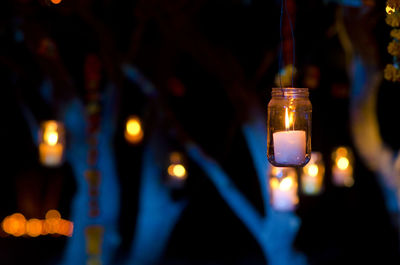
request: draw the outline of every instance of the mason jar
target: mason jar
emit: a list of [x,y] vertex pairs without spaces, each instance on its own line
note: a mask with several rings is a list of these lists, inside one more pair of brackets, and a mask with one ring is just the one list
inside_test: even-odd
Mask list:
[[42,164],[49,167],[54,167],[62,165],[65,148],[65,131],[64,126],[61,122],[50,120],[41,123],[39,134],[39,159]]
[[275,166],[280,167],[300,167],[306,165],[309,161],[311,157],[311,121],[312,107],[309,98],[309,93],[307,88],[272,88],[272,97],[268,105],[268,120],[267,156],[270,163]]

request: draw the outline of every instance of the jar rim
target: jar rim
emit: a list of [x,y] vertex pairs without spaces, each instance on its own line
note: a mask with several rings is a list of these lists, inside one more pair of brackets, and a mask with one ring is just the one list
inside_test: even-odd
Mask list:
[[308,88],[303,88],[285,87],[280,87],[278,88],[272,88],[272,93],[271,93],[273,97],[307,97],[309,96],[309,92]]

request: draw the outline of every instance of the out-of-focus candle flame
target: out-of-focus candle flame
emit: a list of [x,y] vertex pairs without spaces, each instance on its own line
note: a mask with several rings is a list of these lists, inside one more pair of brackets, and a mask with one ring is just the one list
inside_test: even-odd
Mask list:
[[44,134],[44,139],[47,144],[51,146],[55,146],[57,144],[58,140],[58,133],[54,131],[46,131]]
[[170,175],[177,178],[181,179],[186,177],[186,170],[184,166],[180,164],[173,164],[168,167],[168,171],[169,175]]
[[389,6],[386,6],[386,13],[388,14],[392,14],[394,11],[395,13],[395,9]]
[[136,116],[131,116],[126,123],[125,133],[125,137],[127,141],[134,144],[138,143],[142,140],[144,135],[140,119]]
[[285,178],[280,182],[279,186],[280,190],[286,191],[290,190],[293,185],[293,180],[291,176],[289,176]]
[[344,157],[340,157],[337,161],[337,165],[339,169],[344,170],[346,170],[347,169],[349,165],[349,161],[348,158]]
[[318,174],[319,170],[317,165],[316,164],[312,164],[308,166],[308,172],[307,172],[309,176],[314,177],[316,177]]

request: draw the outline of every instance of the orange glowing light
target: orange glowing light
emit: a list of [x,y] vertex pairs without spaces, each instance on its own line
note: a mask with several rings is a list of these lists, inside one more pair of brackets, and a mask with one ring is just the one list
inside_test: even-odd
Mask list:
[[21,236],[26,233],[25,232],[25,227],[26,221],[25,217],[21,214],[17,213],[10,216],[6,217],[3,221],[2,225],[3,229],[6,233],[11,234],[17,237]]
[[337,165],[339,169],[344,170],[346,170],[347,169],[349,165],[349,161],[348,158],[344,157],[340,157],[337,161]]
[[272,190],[274,190],[278,188],[279,187],[279,183],[278,179],[274,178],[271,178],[270,181],[270,186]]
[[32,237],[36,237],[42,234],[43,223],[41,220],[37,219],[31,219],[27,221],[26,226],[26,233],[27,235]]
[[48,121],[47,123],[46,121],[43,137],[43,139],[45,143],[51,146],[55,146],[58,142],[59,136],[57,131],[58,129],[57,122],[53,121]]
[[51,210],[50,210],[46,213],[45,218],[48,219],[61,219],[61,213],[60,215],[59,211],[53,209]]
[[137,117],[135,116],[131,116],[126,123],[125,133],[125,137],[128,142],[135,144],[135,143],[139,143],[142,139],[144,134],[143,131],[140,119]]
[[61,0],[51,0],[52,3],[56,5],[61,3],[63,1]]

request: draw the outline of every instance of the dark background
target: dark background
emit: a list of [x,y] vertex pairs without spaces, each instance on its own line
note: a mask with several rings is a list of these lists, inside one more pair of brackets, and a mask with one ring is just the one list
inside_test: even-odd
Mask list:
[[[261,198],[258,181],[234,110],[219,80],[189,52],[176,46],[174,30],[162,24],[167,20],[179,25],[185,22],[187,12],[192,12],[191,26],[213,45],[232,54],[242,67],[246,78],[253,76],[265,55],[270,54],[271,64],[258,81],[255,89],[266,110],[278,65],[279,25],[279,3],[275,1],[255,0],[248,2],[223,0],[219,1],[175,1],[157,6],[157,1],[150,1],[148,12],[161,12],[166,8],[182,4],[182,9],[158,19],[148,19],[132,52],[132,34],[141,24],[145,15],[135,11],[140,1],[93,1],[89,10],[107,26],[117,51],[124,55],[117,60],[134,62],[161,91],[181,124],[196,141],[223,166],[243,193],[262,212]],[[338,145],[352,146],[349,124],[348,103],[349,81],[343,50],[333,28],[338,5],[311,0],[296,2],[295,24],[297,81],[299,87],[307,84],[307,69],[313,67],[319,74],[318,85],[309,92],[313,107],[313,150],[322,152],[326,163],[325,190],[321,195],[313,197],[301,195],[296,213],[302,222],[294,247],[306,254],[311,264],[400,264],[398,234],[385,207],[383,196],[375,175],[369,171],[355,152],[355,185],[350,188],[335,187],[331,184],[330,153]],[[37,120],[54,119],[55,112],[54,105],[44,102],[38,89],[46,75],[27,41],[19,41],[19,32],[24,30],[27,40],[29,34],[40,36],[42,31],[52,37],[79,94],[83,97],[83,64],[86,53],[101,53],[101,43],[91,27],[74,10],[75,1],[65,0],[57,6],[34,0],[3,1],[0,10],[0,71],[2,128],[0,132],[4,147],[0,157],[1,168],[0,219],[15,212],[23,212],[27,218],[44,216],[47,209],[58,208],[65,218],[69,217],[71,199],[76,189],[73,173],[68,162],[58,169],[49,169],[39,165],[37,152],[21,108],[21,101],[32,109]],[[244,226],[231,211],[211,183],[190,159],[188,169],[190,176],[182,196],[188,197],[190,202],[174,229],[163,260],[163,264],[263,264],[264,258],[258,245]],[[136,146],[127,145],[123,136],[124,121],[130,114],[149,115],[149,101],[139,89],[121,77],[117,85],[120,91],[118,129],[113,141],[115,146],[122,201],[120,223],[122,242],[117,260],[122,258],[129,250],[135,226],[143,144]],[[66,239],[62,237],[14,238],[3,234],[0,240],[0,264],[52,264],[59,259]],[[382,134],[386,143],[395,149],[400,147],[395,121],[389,119],[396,111],[396,100],[400,91],[396,85],[383,82],[379,93],[378,112]],[[376,38],[380,47],[382,66],[391,60],[386,53],[386,45],[389,41],[389,27],[384,24],[384,5],[378,2],[376,7],[381,9],[376,29]]]

